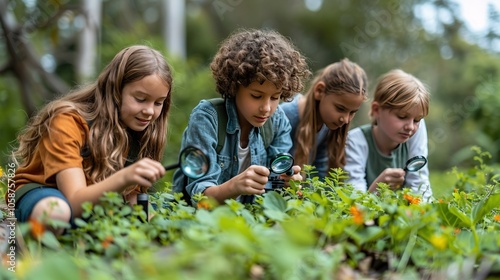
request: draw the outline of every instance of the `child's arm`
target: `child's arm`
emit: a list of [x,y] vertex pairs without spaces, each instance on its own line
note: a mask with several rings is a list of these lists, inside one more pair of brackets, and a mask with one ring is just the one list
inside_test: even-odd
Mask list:
[[84,172],[82,168],[74,167],[65,169],[57,173],[56,178],[57,186],[69,201],[73,211],[73,216],[80,216],[82,212],[82,204],[87,201],[97,204],[104,192],[113,191],[121,193],[127,188],[134,185],[139,185],[148,188],[165,174],[165,170],[161,163],[150,159],[146,158],[140,160],[133,164],[119,171],[102,181],[92,185],[87,186]]
[[348,173],[349,178],[346,182],[350,184],[356,189],[364,192],[368,190],[366,179],[366,167],[368,156],[368,144],[364,135],[360,128],[356,128],[350,131],[349,131],[348,135],[345,149],[346,157],[346,164],[343,169]]

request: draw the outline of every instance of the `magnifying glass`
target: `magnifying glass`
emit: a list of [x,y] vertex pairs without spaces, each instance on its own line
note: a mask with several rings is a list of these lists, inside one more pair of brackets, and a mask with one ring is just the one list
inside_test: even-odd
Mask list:
[[410,158],[406,163],[406,165],[404,169],[405,172],[409,172],[407,171],[413,172],[417,171],[424,167],[427,163],[427,158],[423,156],[417,156]]
[[208,172],[209,164],[209,160],[207,156],[199,149],[193,146],[188,146],[181,151],[179,158],[179,162],[177,163],[165,166],[165,169],[168,170],[174,169],[180,167],[182,172],[188,177],[193,179],[197,179],[202,177]]
[[[265,187],[265,191],[267,192],[283,186],[284,182],[282,179],[278,179],[280,174],[286,174],[290,176],[293,175],[293,170],[292,168],[294,164],[294,159],[292,155],[288,153],[279,153],[271,159],[269,169],[271,173],[269,177],[269,180]],[[245,204],[248,203],[253,203],[255,196],[253,195],[245,195],[241,197],[241,202]]]
[[292,167],[294,163],[294,159],[291,154],[287,153],[281,153],[279,154],[278,154],[271,160],[270,169],[273,173],[280,174],[286,173],[288,175],[293,175],[293,172]]
[[[188,177],[193,179],[197,179],[202,177],[208,172],[209,164],[209,159],[203,151],[193,146],[188,146],[181,151],[178,162],[170,165],[164,166],[165,170],[170,170],[178,168],[181,168],[181,171]],[[148,205],[149,195],[146,193],[141,193],[137,195],[137,204],[142,206],[144,211],[146,212],[146,217],[148,217]]]

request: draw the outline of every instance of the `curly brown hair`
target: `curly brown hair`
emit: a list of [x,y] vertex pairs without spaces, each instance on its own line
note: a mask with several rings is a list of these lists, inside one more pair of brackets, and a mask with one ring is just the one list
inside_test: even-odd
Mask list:
[[304,86],[303,80],[309,77],[311,73],[309,69],[305,58],[295,47],[292,42],[276,31],[270,30],[240,29],[223,41],[210,66],[216,83],[216,90],[221,94],[223,98],[234,98],[239,86],[246,87],[255,81],[262,83],[267,80],[273,83],[277,88],[281,88],[282,92],[281,99],[285,101],[290,101],[295,94],[303,90]]

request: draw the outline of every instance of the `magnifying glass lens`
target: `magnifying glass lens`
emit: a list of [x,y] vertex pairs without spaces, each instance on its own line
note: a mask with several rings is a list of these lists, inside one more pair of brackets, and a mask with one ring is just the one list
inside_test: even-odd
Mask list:
[[189,147],[184,150],[181,155],[180,162],[180,166],[184,174],[189,177],[195,179],[199,178],[206,174],[208,170],[208,159],[204,153],[200,150],[193,147]]
[[423,156],[417,156],[408,160],[406,164],[405,170],[410,171],[417,171],[424,167],[427,163],[427,159]]
[[280,174],[284,173],[290,169],[293,165],[294,161],[293,159],[294,158],[289,155],[282,155],[278,156],[272,161],[271,166],[271,171],[275,173]]

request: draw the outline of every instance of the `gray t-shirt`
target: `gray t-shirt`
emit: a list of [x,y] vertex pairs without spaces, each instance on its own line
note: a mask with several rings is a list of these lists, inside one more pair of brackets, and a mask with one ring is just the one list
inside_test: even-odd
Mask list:
[[[327,141],[326,141],[329,130],[327,126],[323,125],[319,132],[317,133],[316,138],[316,154],[315,158],[310,160],[317,171],[320,178],[324,178],[327,174],[328,170],[328,150]],[[293,143],[289,153],[295,156],[295,151],[297,143],[296,139],[297,137],[297,129],[299,124],[300,118],[299,119],[298,100],[305,97],[301,94],[297,94],[291,102],[280,103],[280,105],[283,110],[288,118],[292,129],[291,134]]]

